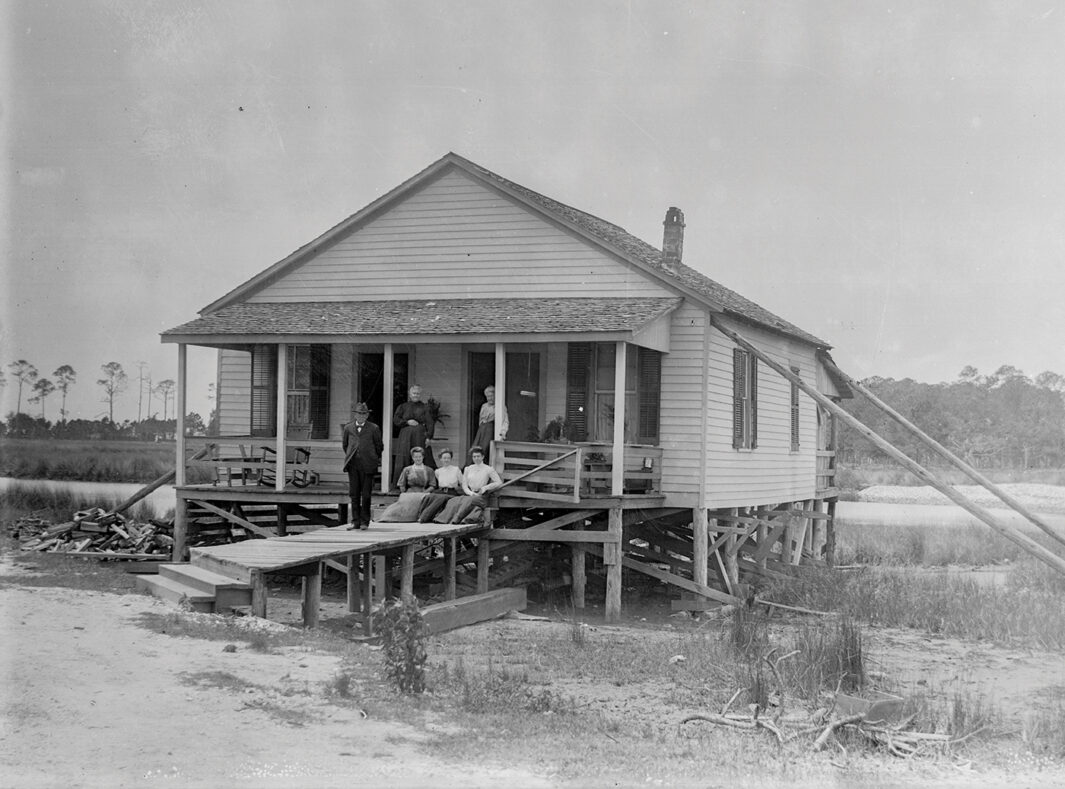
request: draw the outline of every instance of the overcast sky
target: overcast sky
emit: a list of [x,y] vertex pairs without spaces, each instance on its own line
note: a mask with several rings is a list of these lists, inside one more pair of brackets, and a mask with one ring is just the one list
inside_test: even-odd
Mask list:
[[[677,204],[686,214],[685,262],[834,345],[835,360],[850,374],[951,381],[966,364],[988,373],[1003,364],[1065,373],[1065,46],[1065,9],[1053,3],[903,3],[461,2],[147,2],[144,1],[5,2],[0,39],[4,184],[0,363],[26,358],[45,375],[68,363],[80,374],[67,405],[73,416],[100,416],[99,366],[114,359],[133,375],[142,361],[156,381],[176,375],[176,348],[157,336],[452,150],[529,188],[613,222],[658,246],[666,207]],[[191,355],[190,407],[206,414],[213,353]],[[116,407],[116,419],[137,416],[133,386]],[[14,409],[16,388],[8,375],[3,411]],[[58,395],[48,399],[48,418],[58,415]]]

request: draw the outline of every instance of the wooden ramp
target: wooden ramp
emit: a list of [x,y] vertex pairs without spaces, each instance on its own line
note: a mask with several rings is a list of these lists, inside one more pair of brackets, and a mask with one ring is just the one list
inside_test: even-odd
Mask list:
[[[384,554],[402,551],[401,572],[401,594],[412,597],[414,557],[417,547],[433,540],[442,540],[446,572],[445,584],[450,597],[454,597],[456,541],[457,537],[477,535],[487,530],[484,524],[372,523],[368,530],[349,530],[345,527],[330,527],[296,535],[247,540],[237,543],[190,549],[190,565],[250,584],[252,613],[265,618],[267,601],[266,574],[280,572],[303,576],[303,618],[306,626],[317,625],[321,593],[322,564],[326,564],[348,575],[348,610],[370,612],[375,597],[384,597]],[[478,576],[483,574],[479,565]]]

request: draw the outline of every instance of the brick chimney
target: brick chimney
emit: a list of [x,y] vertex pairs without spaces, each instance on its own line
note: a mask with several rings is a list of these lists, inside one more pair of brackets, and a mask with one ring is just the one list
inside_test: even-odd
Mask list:
[[678,207],[670,207],[667,212],[663,224],[664,228],[662,252],[662,262],[665,269],[671,272],[675,271],[682,260],[683,251],[684,229],[685,225],[683,212]]

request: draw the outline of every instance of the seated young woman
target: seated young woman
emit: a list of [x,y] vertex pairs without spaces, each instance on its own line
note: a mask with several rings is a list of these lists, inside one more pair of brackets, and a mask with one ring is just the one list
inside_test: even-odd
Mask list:
[[427,523],[432,521],[446,505],[451,498],[462,495],[462,470],[456,466],[452,465],[453,455],[451,449],[443,448],[437,454],[438,466],[435,470],[436,489],[424,498],[418,517],[419,522]]
[[463,471],[461,484],[463,495],[453,497],[435,517],[432,522],[448,524],[475,522],[480,515],[480,511],[487,503],[486,496],[504,484],[495,469],[484,464],[484,452],[481,447],[475,446],[469,451],[473,462]]
[[424,464],[425,454],[423,448],[415,446],[410,451],[412,464],[403,468],[397,481],[397,486],[401,493],[412,492],[427,492],[436,487],[436,478],[433,469]]
[[436,487],[435,471],[424,464],[425,454],[423,448],[415,446],[410,451],[412,463],[402,470],[396,484],[400,492],[397,501],[388,507],[376,520],[385,523],[411,523],[418,522],[422,507],[426,499]]

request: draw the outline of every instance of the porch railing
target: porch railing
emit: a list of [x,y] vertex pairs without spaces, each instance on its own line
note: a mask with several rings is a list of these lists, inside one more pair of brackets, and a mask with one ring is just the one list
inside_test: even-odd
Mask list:
[[[276,466],[277,439],[269,437],[235,436],[215,437],[198,436],[186,438],[185,457],[186,479],[188,484],[213,484],[223,486],[274,486],[272,474]],[[286,477],[304,482],[309,480],[312,471],[320,482],[331,483],[346,483],[346,475],[342,474],[343,452],[339,441],[287,438],[286,443]],[[203,459],[194,459],[195,455],[205,448],[209,451]]]
[[[505,495],[542,500],[575,503],[584,498],[610,496],[613,468],[613,445],[602,443],[555,444],[530,442],[498,441],[494,443],[493,464],[503,481],[508,484]],[[660,491],[662,450],[658,446],[626,445],[624,452],[623,494],[648,494]],[[551,466],[527,474],[548,462]]]

